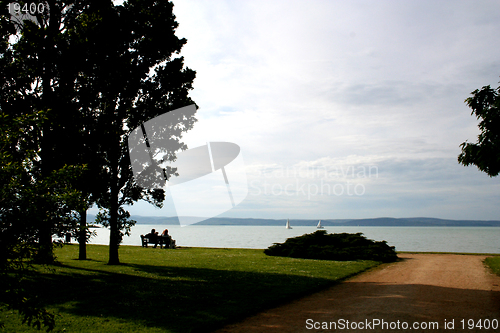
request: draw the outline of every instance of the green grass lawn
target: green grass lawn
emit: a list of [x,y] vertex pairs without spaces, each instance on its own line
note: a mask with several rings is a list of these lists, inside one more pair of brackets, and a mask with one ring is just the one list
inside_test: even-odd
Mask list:
[[490,267],[493,272],[498,275],[500,275],[500,256],[495,256],[493,257],[489,257],[484,260],[485,264]]
[[[75,260],[78,256],[78,245],[68,245],[56,251],[60,266],[41,268],[32,282],[32,287],[39,293],[41,302],[51,311],[58,314],[55,332],[207,332],[250,315],[329,286],[338,281],[379,264],[372,261],[358,261],[342,262],[264,256],[263,250],[235,249],[182,248],[171,250],[124,246],[120,247],[120,259],[123,264],[116,266],[107,265],[108,246],[88,245],[88,261]],[[3,310],[0,319],[5,325],[4,332],[37,332],[21,324],[16,312]]]

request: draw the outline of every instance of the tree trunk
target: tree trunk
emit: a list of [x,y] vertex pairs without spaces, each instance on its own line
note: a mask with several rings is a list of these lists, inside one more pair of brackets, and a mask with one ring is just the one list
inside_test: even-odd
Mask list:
[[[120,148],[120,140],[115,133],[111,141],[110,150],[110,175],[111,179],[110,184],[110,204],[109,208],[110,220],[109,219],[110,231],[109,256],[108,265],[116,265],[120,264],[118,251],[120,239],[118,224],[119,188],[119,179],[118,174],[119,172],[118,159]],[[119,131],[114,132],[119,134]]]
[[79,241],[79,260],[85,260],[87,259],[86,250],[86,244],[87,222],[86,223],[87,216],[87,210],[85,209],[80,212],[80,220]]
[[110,226],[110,233],[109,254],[109,258],[108,265],[116,265],[120,263],[119,258],[118,250],[120,241],[118,225],[118,186],[117,184],[118,180],[114,176],[111,185],[111,193],[110,214],[110,218],[109,222]]
[[[51,23],[46,31],[46,35],[42,44],[39,56],[41,65],[43,70],[41,74],[42,82],[42,94],[43,106],[45,111],[52,109],[54,101],[50,82],[53,78],[54,44],[55,25],[59,23],[60,17],[55,11],[51,18]],[[46,179],[54,169],[52,161],[53,157],[51,152],[55,138],[52,131],[53,112],[49,111],[47,115],[49,119],[45,120],[42,125],[42,134],[40,146],[41,172],[42,179]],[[41,263],[53,263],[54,258],[52,239],[52,222],[49,211],[45,215],[40,217],[38,235],[39,247],[37,255],[37,261]],[[52,8],[54,0],[48,1],[50,8]]]
[[55,260],[53,251],[53,247],[51,229],[51,222],[47,215],[38,222],[40,226],[38,233],[39,248],[38,249],[35,260],[37,263],[44,264],[52,264]]
[[[52,223],[50,211],[46,206],[50,206],[50,200],[46,198],[42,198],[40,205],[43,206],[39,208],[45,208],[45,214],[38,214],[39,221],[37,221],[38,227],[38,235],[39,247],[37,257],[37,262],[50,264],[53,260],[52,241]],[[50,175],[53,169],[53,165],[51,162],[51,149],[53,145],[50,120],[46,120],[42,125],[42,134],[40,146],[41,174],[42,179],[47,179]],[[44,93],[44,98],[48,101],[44,103],[49,106],[49,96],[51,95],[50,80],[44,75],[42,85]]]

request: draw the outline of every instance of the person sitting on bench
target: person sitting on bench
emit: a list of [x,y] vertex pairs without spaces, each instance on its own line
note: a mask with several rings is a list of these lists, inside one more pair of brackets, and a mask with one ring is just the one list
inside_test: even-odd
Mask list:
[[145,235],[145,238],[148,238],[148,242],[150,243],[154,243],[154,248],[156,248],[158,244],[159,237],[158,232],[155,231],[155,229],[152,229],[151,232]]
[[166,229],[162,232],[161,237],[162,244],[164,244],[166,248],[170,248],[171,242],[171,237],[168,233],[168,229]]

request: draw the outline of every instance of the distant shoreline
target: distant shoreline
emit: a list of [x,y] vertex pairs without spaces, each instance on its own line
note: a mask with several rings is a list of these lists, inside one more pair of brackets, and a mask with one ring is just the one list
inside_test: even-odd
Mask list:
[[[456,220],[420,217],[412,218],[394,218],[383,217],[379,218],[357,219],[321,219],[321,222],[324,227],[335,226],[388,226],[393,227],[397,226],[414,227],[461,227],[500,227],[500,221],[494,220]],[[196,225],[258,226],[284,226],[287,219],[264,219],[242,218],[225,218],[217,217],[208,219],[198,223]],[[136,220],[138,224],[151,224],[174,225],[180,225],[177,217],[144,216],[132,215],[131,219]],[[316,226],[320,219],[290,219],[291,226]],[[93,223],[95,218],[93,214],[88,214],[88,223]]]

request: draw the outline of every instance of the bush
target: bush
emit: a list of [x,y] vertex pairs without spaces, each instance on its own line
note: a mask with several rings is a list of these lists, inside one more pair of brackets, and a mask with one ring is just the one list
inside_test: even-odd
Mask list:
[[347,233],[328,234],[324,229],[313,233],[287,239],[284,243],[276,243],[263,251],[267,255],[311,259],[334,260],[342,261],[355,260],[371,260],[385,262],[392,262],[398,259],[394,246],[389,246],[386,241],[375,241],[367,239],[362,233],[351,234]]

